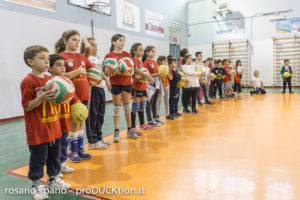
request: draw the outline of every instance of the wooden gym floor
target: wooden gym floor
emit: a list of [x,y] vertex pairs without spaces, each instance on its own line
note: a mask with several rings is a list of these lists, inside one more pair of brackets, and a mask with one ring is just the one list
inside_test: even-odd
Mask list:
[[[72,185],[72,189],[80,188],[103,187],[116,186],[126,188],[144,188],[144,195],[119,195],[95,194],[94,198],[104,198],[116,200],[131,200],[135,199],[152,200],[261,200],[281,200],[300,199],[300,157],[298,153],[300,149],[299,119],[300,115],[300,94],[267,94],[267,96],[242,94],[234,99],[216,100],[214,105],[210,106],[206,105],[198,107],[199,114],[186,114],[182,117],[173,121],[169,121],[164,125],[151,131],[144,131],[142,136],[137,140],[128,140],[124,131],[122,132],[121,143],[113,144],[106,150],[98,150],[88,151],[94,156],[91,160],[82,162],[78,164],[67,163],[75,168],[75,172],[64,176],[64,180]],[[21,177],[26,177],[28,170],[28,164],[12,170],[8,170],[7,173]],[[113,139],[109,135],[107,139]]]

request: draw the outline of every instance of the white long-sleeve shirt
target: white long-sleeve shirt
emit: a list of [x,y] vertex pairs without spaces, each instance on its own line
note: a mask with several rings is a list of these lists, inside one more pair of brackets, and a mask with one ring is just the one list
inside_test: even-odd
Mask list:
[[189,80],[189,84],[188,82],[185,88],[200,87],[199,80],[199,75],[203,74],[201,73],[203,72],[195,72],[195,67],[192,63],[191,65],[184,65],[182,66],[182,70],[185,75],[185,78]]

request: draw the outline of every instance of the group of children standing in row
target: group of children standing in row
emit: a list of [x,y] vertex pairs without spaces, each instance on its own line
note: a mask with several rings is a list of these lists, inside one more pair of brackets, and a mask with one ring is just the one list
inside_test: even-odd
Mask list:
[[[216,97],[217,89],[221,98],[233,96],[233,89],[240,94],[241,90],[242,66],[239,60],[236,64],[234,77],[230,70],[230,60],[217,60],[214,67],[212,57],[202,62],[202,52],[196,52],[196,60],[195,64],[185,48],[181,52],[181,59],[178,64],[174,56],[160,56],[155,61],[156,51],[155,46],[148,46],[144,49],[142,43],[133,43],[129,53],[124,50],[125,36],[116,33],[111,39],[111,45],[110,52],[104,57],[119,60],[125,57],[131,58],[134,64],[134,68],[132,72],[118,70],[112,77],[101,71],[103,79],[98,85],[90,85],[86,74],[89,69],[95,67],[101,70],[102,61],[97,55],[98,48],[96,39],[83,37],[80,40],[80,34],[74,30],[68,30],[63,33],[61,38],[55,43],[55,54],[50,54],[47,48],[37,45],[28,47],[24,53],[24,61],[33,70],[22,81],[21,85],[22,99],[22,105],[24,109],[27,140],[30,152],[29,169],[28,176],[33,182],[32,186],[35,192],[31,194],[34,199],[44,199],[48,198],[41,180],[44,175],[43,167],[47,165],[48,183],[49,187],[61,189],[68,189],[72,186],[62,180],[62,173],[69,173],[75,171],[65,163],[67,159],[73,162],[79,162],[90,159],[91,155],[84,150],[83,135],[83,123],[75,123],[70,120],[70,105],[77,102],[81,102],[89,107],[89,116],[85,123],[88,142],[88,149],[103,149],[109,146],[111,142],[102,138],[102,127],[104,122],[105,108],[105,87],[111,92],[113,100],[113,119],[114,127],[113,142],[120,142],[119,120],[122,104],[127,125],[127,138],[136,139],[142,134],[140,130],[150,130],[164,123],[160,118],[160,107],[163,99],[165,105],[166,119],[172,120],[183,115],[178,112],[178,102],[180,94],[179,82],[185,82],[182,92],[183,113],[197,113],[196,102],[201,105],[200,92],[201,87],[206,104],[212,104],[211,99]],[[75,87],[75,95],[71,102],[61,105],[52,104],[55,97],[50,91],[46,92],[42,89],[51,76],[46,75],[47,71],[53,76],[64,76],[72,80]],[[168,75],[157,72],[160,65],[169,65]],[[135,75],[143,76],[148,82],[140,82]],[[138,115],[140,124],[138,129],[136,123],[136,115]],[[210,81],[211,73],[215,74],[215,79]],[[141,67],[147,68],[148,72],[142,71]],[[145,110],[148,123],[144,120]],[[192,112],[187,108],[192,104]],[[224,81],[224,97],[222,86]]]

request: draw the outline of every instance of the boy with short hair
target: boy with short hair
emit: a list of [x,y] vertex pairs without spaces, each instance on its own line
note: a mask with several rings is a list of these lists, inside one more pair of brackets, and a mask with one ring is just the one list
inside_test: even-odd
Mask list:
[[216,76],[216,77],[212,83],[213,87],[213,91],[212,96],[214,98],[216,98],[216,93],[218,88],[220,98],[224,98],[222,94],[222,88],[223,80],[226,74],[225,70],[224,69],[223,67],[222,69],[222,62],[221,60],[217,60],[216,62],[216,66],[212,71]]
[[[283,95],[286,91],[286,84],[288,84],[289,92],[289,93],[293,94],[291,84],[291,79],[293,72],[291,66],[289,66],[289,59],[285,59],[284,62],[284,66],[282,66],[280,73],[282,77],[283,81],[283,89],[282,93]],[[290,76],[288,77],[284,77],[284,73],[287,72],[288,72]]]
[[[74,169],[70,167],[65,163],[67,159],[68,155],[67,148],[68,148],[69,140],[68,136],[71,129],[70,110],[70,104],[77,102],[79,100],[76,95],[75,95],[71,102],[65,103],[67,104],[58,105],[58,110],[62,134],[61,143],[61,154],[60,159],[61,169],[61,173],[70,173],[74,171]],[[65,61],[63,57],[59,55],[55,54],[51,54],[53,55],[50,55],[50,64],[49,71],[53,77],[56,76],[63,76],[65,72]],[[62,174],[60,174],[60,177],[62,177]]]
[[27,143],[29,146],[30,156],[28,177],[32,182],[32,195],[34,199],[46,199],[49,197],[46,193],[45,188],[40,179],[44,177],[44,166],[47,165],[47,173],[49,177],[48,183],[49,187],[61,189],[70,189],[70,184],[66,183],[58,177],[60,170],[60,163],[61,137],[62,136],[61,132],[57,107],[52,101],[55,99],[54,94],[50,91],[44,93],[43,88],[47,81],[51,79],[51,77],[44,74],[48,71],[49,65],[49,52],[47,48],[38,45],[34,45],[27,48],[24,53],[24,60],[27,65],[32,68],[32,72],[25,77],[21,82],[22,104],[24,110],[27,139]]
[[172,70],[173,78],[174,79],[170,80],[170,96],[169,100],[170,110],[170,115],[175,118],[182,116],[178,111],[176,108],[178,107],[179,92],[179,88],[177,87],[177,83],[181,80],[187,80],[180,76],[176,70],[177,64],[175,57],[174,57],[170,55],[168,57],[168,64],[170,69]]

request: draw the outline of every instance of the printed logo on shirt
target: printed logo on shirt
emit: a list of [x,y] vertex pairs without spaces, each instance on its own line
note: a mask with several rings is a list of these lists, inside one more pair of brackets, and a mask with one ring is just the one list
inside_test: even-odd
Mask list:
[[38,87],[33,90],[37,93],[36,94],[37,97],[41,95],[43,87]]
[[69,67],[73,67],[74,66],[73,62],[70,62],[69,60],[68,65]]
[[81,65],[84,66],[85,64],[84,60],[83,62],[82,60]]
[[152,64],[149,65],[151,66],[149,67],[154,68],[154,65]]

